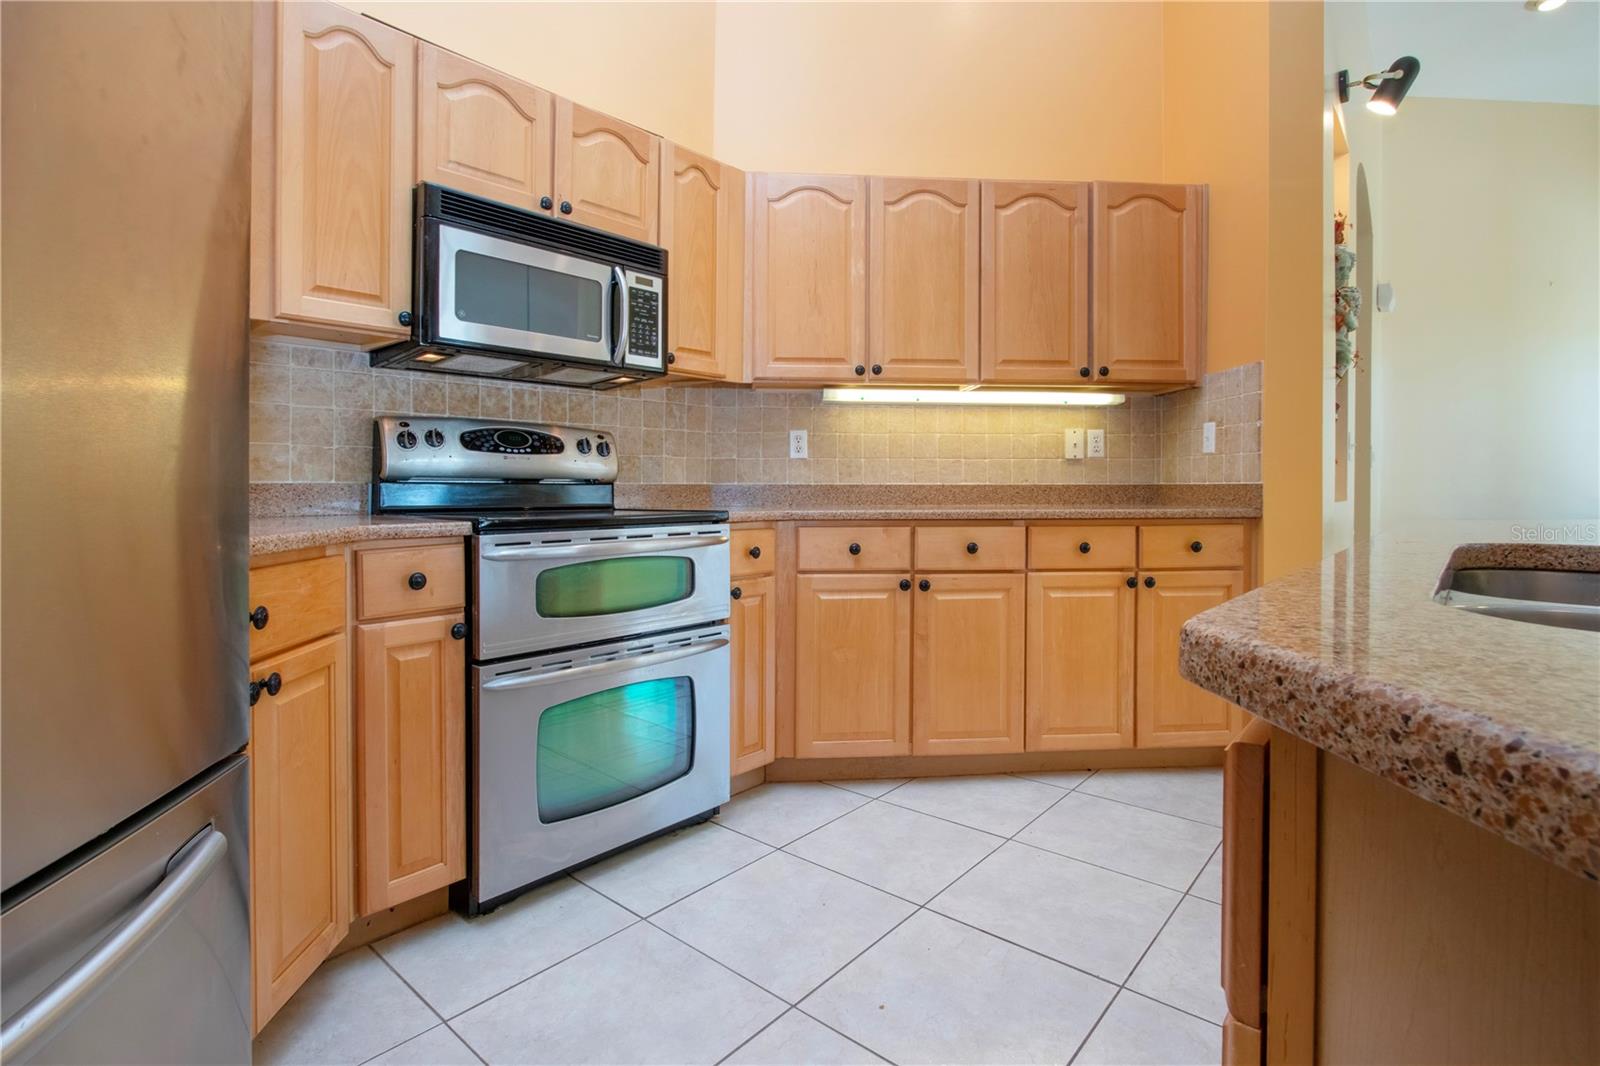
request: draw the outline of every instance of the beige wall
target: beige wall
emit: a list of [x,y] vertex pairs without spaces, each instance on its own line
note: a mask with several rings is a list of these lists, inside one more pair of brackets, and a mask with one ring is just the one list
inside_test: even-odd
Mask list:
[[1600,275],[1600,109],[1591,106],[1410,98],[1383,134],[1385,278],[1395,285],[1397,308],[1384,316],[1384,344],[1374,382],[1376,438],[1374,472],[1378,528],[1396,528],[1416,519],[1474,518],[1530,521],[1600,517],[1600,318],[1595,310]]
[[712,152],[715,4],[708,2],[441,2],[437,0],[339,0],[347,6],[512,75],[637,124],[699,151]]

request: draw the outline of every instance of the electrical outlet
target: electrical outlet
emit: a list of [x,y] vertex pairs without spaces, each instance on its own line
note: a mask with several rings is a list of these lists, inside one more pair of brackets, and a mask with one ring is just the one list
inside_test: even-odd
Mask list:
[[1064,458],[1069,459],[1084,459],[1084,429],[1065,429],[1064,434]]
[[808,431],[803,429],[790,430],[789,439],[789,457],[793,459],[808,459]]
[[1202,432],[1201,451],[1208,454],[1216,452],[1216,423],[1212,421],[1203,423]]
[[1104,430],[1100,429],[1087,430],[1087,454],[1089,458],[1105,458],[1105,451]]

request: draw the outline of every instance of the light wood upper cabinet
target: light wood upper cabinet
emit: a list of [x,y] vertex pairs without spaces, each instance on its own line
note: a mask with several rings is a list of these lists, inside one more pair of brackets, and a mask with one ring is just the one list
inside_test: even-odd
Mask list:
[[775,579],[770,576],[738,579],[734,587],[738,594],[730,601],[731,703],[731,773],[737,775],[766,765],[775,759],[776,661],[776,627]]
[[552,196],[553,99],[550,93],[423,41],[418,47],[417,135],[418,180],[444,185],[529,210],[540,210],[540,198]]
[[639,241],[657,243],[660,188],[661,139],[648,131],[562,98],[555,99],[554,170],[558,216]]
[[1180,383],[1196,381],[1203,371],[1203,328],[1205,309],[1206,198],[1203,186],[1124,183],[1095,183],[1093,356],[1096,380],[1111,383]]
[[1134,745],[1135,645],[1136,591],[1128,586],[1131,570],[1113,571],[1044,572],[1028,574],[1028,601],[1026,750],[1033,751],[1127,748]]
[[742,376],[744,175],[741,171],[666,141],[662,146],[660,205],[660,239],[669,256],[668,346],[674,354],[673,374],[714,379],[737,379]]
[[1151,572],[1139,574],[1137,621],[1137,743],[1138,747],[1221,746],[1228,743],[1239,725],[1241,713],[1227,701],[1196,686],[1181,677],[1178,670],[1179,637],[1182,626],[1192,616],[1235,597],[1245,590],[1242,570],[1191,570]]
[[255,251],[252,269],[270,274],[271,285],[257,284],[252,303],[253,318],[292,320],[377,334],[405,334],[396,317],[411,301],[411,208],[414,177],[415,41],[410,36],[333,3],[298,2],[277,4],[276,40],[258,44],[257,57],[276,73],[272,97],[275,122],[257,122],[258,195],[270,181],[272,247],[268,255]]
[[977,381],[979,366],[979,184],[972,181],[872,177],[870,181],[869,276],[869,383],[961,383]]
[[753,373],[757,380],[832,383],[865,380],[868,362],[867,311],[867,179],[853,176],[757,174],[753,182],[751,210],[751,274]]
[[907,755],[911,752],[911,703],[910,646],[912,594],[899,586],[906,574],[800,574],[796,579],[795,659],[795,753],[796,757]]
[[911,751],[913,755],[980,755],[1023,750],[1024,646],[1026,639],[1025,577],[1021,574],[942,574],[918,574],[914,617],[913,667],[911,677]]
[[356,631],[358,912],[365,916],[446,885],[465,877],[465,641],[452,635],[453,626],[465,624],[460,613],[357,626]]
[[984,383],[1077,385],[1089,379],[1089,266],[1090,186],[1084,183],[984,182],[982,188],[982,258],[981,373]]
[[251,709],[250,772],[251,806],[250,844],[252,952],[255,1031],[259,1032],[342,939],[350,923],[351,794],[346,636],[341,632],[252,665],[252,678],[265,679],[276,673],[281,683],[276,696],[263,692]]

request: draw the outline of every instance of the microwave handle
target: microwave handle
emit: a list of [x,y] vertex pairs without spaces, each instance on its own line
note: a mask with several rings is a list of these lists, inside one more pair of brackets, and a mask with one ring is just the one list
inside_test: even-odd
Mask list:
[[612,269],[613,291],[620,305],[619,319],[612,358],[612,364],[619,367],[624,365],[627,353],[629,326],[629,309],[627,277],[622,268],[614,265]]
[[727,646],[731,643],[726,637],[710,640],[657,652],[647,653],[624,659],[598,662],[575,667],[558,668],[541,673],[508,675],[479,683],[479,689],[486,691],[501,691],[575,680],[600,674],[630,671],[679,660]]

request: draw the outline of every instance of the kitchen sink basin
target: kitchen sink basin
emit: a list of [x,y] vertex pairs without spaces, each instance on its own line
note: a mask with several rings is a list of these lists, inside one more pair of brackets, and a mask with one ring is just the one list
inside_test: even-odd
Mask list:
[[1437,603],[1492,616],[1533,623],[1600,632],[1600,572],[1524,569],[1496,569],[1472,568],[1448,573],[1433,597]]

